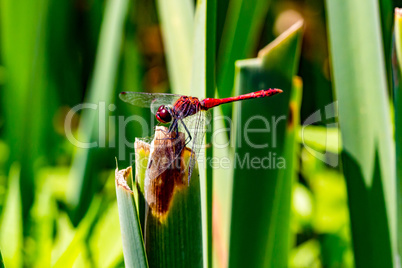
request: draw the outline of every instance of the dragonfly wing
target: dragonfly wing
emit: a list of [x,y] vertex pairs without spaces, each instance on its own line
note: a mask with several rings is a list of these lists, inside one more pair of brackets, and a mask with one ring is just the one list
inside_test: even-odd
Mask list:
[[179,166],[179,161],[177,164],[176,161],[178,161],[182,151],[185,146],[185,142],[184,137],[180,138],[171,138],[177,134],[167,132],[167,128],[161,127],[157,127],[155,131],[155,135],[153,140],[151,144],[150,154],[147,166],[147,177],[152,181],[163,173],[169,168],[173,170]]
[[[201,149],[204,145],[204,138],[206,130],[207,125],[211,119],[211,115],[209,111],[205,111],[201,110],[194,115],[188,117],[183,120],[186,127],[191,134],[191,141],[186,145],[192,150],[189,162],[188,175],[188,183],[189,183],[197,158]],[[186,133],[185,128],[182,132]]]
[[155,113],[159,106],[164,105],[171,105],[182,96],[177,94],[161,93],[155,93],[133,92],[121,92],[119,95],[120,99],[135,106],[151,108],[152,112]]

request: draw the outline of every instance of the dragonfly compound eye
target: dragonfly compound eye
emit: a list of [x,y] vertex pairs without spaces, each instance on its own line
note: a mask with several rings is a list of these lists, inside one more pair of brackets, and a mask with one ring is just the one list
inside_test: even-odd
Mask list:
[[170,112],[166,108],[164,105],[161,105],[156,113],[156,117],[159,122],[164,123],[169,123],[172,119]]

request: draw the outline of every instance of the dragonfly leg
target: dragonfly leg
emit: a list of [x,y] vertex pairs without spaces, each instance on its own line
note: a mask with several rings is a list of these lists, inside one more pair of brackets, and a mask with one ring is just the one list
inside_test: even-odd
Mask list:
[[175,118],[171,124],[168,129],[168,133],[172,132],[176,127],[177,123],[177,121]]
[[186,145],[191,142],[192,138],[192,137],[187,127],[182,120],[181,118],[180,120],[184,128],[188,135],[188,139],[187,137],[186,140],[185,145]]

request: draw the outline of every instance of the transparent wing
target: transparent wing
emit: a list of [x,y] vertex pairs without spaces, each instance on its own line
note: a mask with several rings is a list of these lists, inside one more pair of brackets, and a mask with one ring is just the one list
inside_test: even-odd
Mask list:
[[[180,170],[180,162],[179,156],[180,156],[185,144],[184,134],[179,134],[184,137],[178,138],[176,134],[171,132],[169,133],[167,128],[163,127],[156,127],[155,134],[153,140],[151,143],[151,147],[149,160],[147,166],[147,177],[152,181],[164,173],[166,174],[163,176],[169,176],[171,172],[175,172],[175,170]],[[168,168],[171,171],[165,172]]]
[[[168,169],[174,170],[175,168],[180,170],[181,161],[180,157],[185,145],[192,150],[189,161],[188,170],[184,170],[183,172],[188,171],[188,183],[189,183],[199,152],[203,145],[203,141],[206,130],[206,126],[211,119],[210,113],[206,111],[198,111],[195,115],[187,117],[184,119],[177,121],[178,125],[180,138],[174,138],[176,134],[172,132],[168,133],[168,129],[164,127],[156,127],[155,134],[151,146],[151,154],[147,166],[147,176],[152,180],[158,177],[163,173],[173,175],[165,172]],[[191,140],[189,140],[191,135]]]
[[190,133],[191,137],[191,141],[186,145],[192,150],[189,162],[188,175],[188,183],[189,183],[197,158],[201,149],[204,145],[204,138],[206,130],[206,127],[211,120],[211,115],[209,111],[205,111],[201,110],[194,115],[188,117],[183,120],[184,125],[180,125],[180,131],[186,134],[186,139],[189,139],[188,134],[185,128],[185,126]]
[[133,92],[121,92],[119,95],[120,99],[135,106],[151,108],[153,113],[162,105],[173,105],[175,101],[182,96],[177,94],[159,93],[155,93]]

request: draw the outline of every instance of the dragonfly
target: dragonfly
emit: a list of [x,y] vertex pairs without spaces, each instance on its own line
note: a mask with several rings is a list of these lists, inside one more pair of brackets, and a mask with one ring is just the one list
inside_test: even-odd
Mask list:
[[[186,133],[185,147],[190,144],[191,152],[188,169],[188,183],[189,183],[194,166],[201,147],[202,147],[205,133],[206,124],[210,121],[211,117],[209,109],[223,104],[250,99],[269,97],[284,92],[280,89],[272,88],[232,97],[224,98],[208,98],[200,100],[196,97],[175,94],[161,93],[125,92],[119,94],[120,99],[135,106],[151,108],[158,122],[162,124],[170,124],[168,131],[174,137],[178,137],[180,132]],[[181,150],[171,154],[170,160],[158,169],[162,172],[167,169],[180,154]]]

